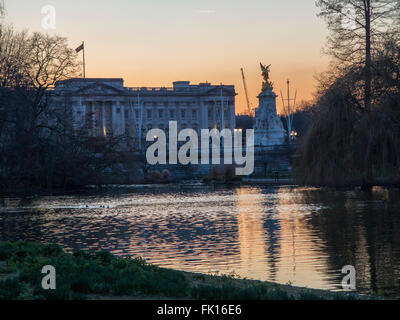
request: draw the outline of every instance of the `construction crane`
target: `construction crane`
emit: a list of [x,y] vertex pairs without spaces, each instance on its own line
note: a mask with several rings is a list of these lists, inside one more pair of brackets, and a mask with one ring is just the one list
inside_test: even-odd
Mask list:
[[251,107],[249,99],[247,86],[243,68],[241,68],[241,70],[243,81],[245,93],[247,104],[248,110],[248,114],[251,118],[253,116],[253,112]]

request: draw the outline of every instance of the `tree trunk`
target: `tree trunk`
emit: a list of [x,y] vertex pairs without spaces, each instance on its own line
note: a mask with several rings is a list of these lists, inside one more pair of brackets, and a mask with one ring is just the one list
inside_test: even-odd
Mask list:
[[365,35],[366,39],[365,44],[366,44],[365,53],[365,86],[364,99],[365,109],[368,113],[371,108],[371,95],[372,97],[371,88],[372,77],[371,68],[371,11],[371,0],[364,0],[365,18]]
[[[371,108],[371,99],[372,95],[371,90],[372,75],[371,70],[371,8],[371,0],[364,0],[365,20],[365,79],[364,106],[367,113],[367,123],[369,128],[370,122],[369,115]],[[364,163],[364,170],[363,178],[362,187],[366,189],[370,189],[372,185],[373,177],[371,156],[372,142],[372,137],[370,136],[367,142]],[[368,134],[371,135],[371,130]]]
[[373,174],[372,152],[373,143],[374,139],[373,135],[374,135],[373,125],[368,117],[367,122],[369,129],[370,127],[368,134],[369,136],[366,142],[366,146],[364,162],[363,169],[363,176],[362,187],[366,189],[368,189],[372,188],[373,183],[374,179]]

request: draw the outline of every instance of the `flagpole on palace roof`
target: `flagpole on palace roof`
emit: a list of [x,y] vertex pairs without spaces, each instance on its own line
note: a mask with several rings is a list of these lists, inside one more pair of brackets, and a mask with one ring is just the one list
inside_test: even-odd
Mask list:
[[83,51],[83,78],[86,78],[86,74],[85,57],[85,45],[84,40],[81,45],[77,48],[75,49],[76,53],[80,53],[78,52]]

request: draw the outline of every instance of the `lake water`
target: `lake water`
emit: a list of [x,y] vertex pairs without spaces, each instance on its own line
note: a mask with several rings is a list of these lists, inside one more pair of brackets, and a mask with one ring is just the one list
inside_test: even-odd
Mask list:
[[357,272],[357,290],[361,293],[378,292],[394,298],[400,298],[400,190],[377,188],[370,192],[294,187],[290,186],[274,187],[255,187],[215,188],[200,185],[133,186],[128,189],[117,188],[97,194],[86,193],[73,196],[54,196],[31,199],[0,199],[0,240],[20,240],[58,243],[69,249],[107,250],[116,255],[140,256],[150,262],[160,266],[194,272],[227,274],[234,273],[242,277],[323,289],[340,290],[342,277],[341,270],[344,265],[353,265]]

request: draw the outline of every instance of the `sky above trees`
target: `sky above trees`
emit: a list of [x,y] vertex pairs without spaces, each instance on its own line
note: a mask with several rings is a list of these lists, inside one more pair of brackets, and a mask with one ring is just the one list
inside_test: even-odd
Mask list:
[[[246,110],[246,103],[240,70],[243,66],[247,77],[250,99],[253,107],[257,106],[257,96],[261,89],[262,80],[259,63],[272,64],[271,76],[278,94],[280,90],[286,93],[286,79],[290,78],[294,87],[298,89],[298,100],[311,99],[316,83],[315,76],[327,68],[329,58],[320,53],[328,33],[323,20],[316,16],[318,11],[313,0],[252,0],[248,1],[236,0],[220,0],[216,1],[204,0],[116,0],[112,1],[102,0],[72,1],[52,0],[4,0],[7,11],[7,21],[14,24],[17,29],[28,29],[32,31],[42,31],[41,22],[44,16],[41,12],[43,6],[51,4],[56,8],[56,29],[47,31],[68,37],[71,46],[76,47],[84,40],[86,44],[87,77],[124,77],[126,86],[170,86],[174,80],[189,80],[195,83],[208,81],[214,83],[235,84],[238,95],[236,103],[238,112]],[[278,107],[282,103],[278,98]]]

